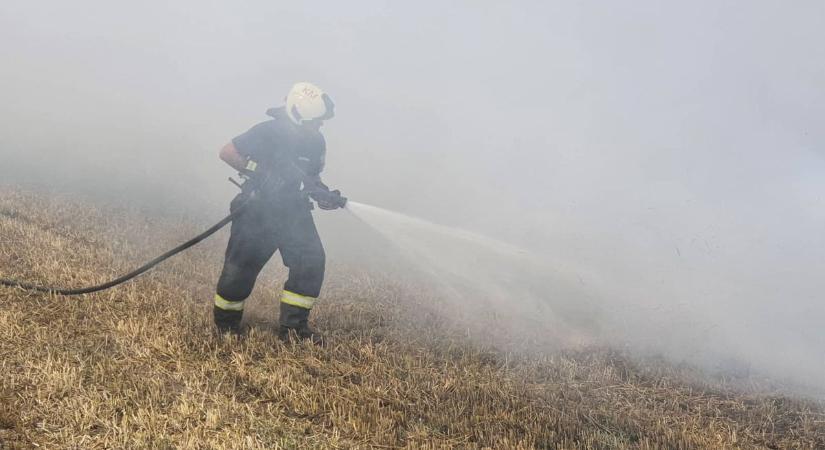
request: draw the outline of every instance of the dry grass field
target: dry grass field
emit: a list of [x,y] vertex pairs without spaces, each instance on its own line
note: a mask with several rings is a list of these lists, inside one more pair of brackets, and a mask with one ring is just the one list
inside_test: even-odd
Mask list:
[[[271,332],[276,320],[275,300],[283,271],[274,263],[252,298],[250,333],[244,338],[223,338],[212,333],[210,303],[226,237],[225,232],[135,281],[105,292],[69,299],[0,287],[0,448],[228,448],[232,449],[331,448],[825,448],[825,417],[822,404],[783,396],[755,381],[712,378],[692,368],[636,359],[606,348],[581,345],[541,354],[515,356],[472,342],[439,319],[430,300],[410,295],[401,284],[331,262],[323,299],[313,320],[331,339],[327,348],[280,344]],[[201,230],[173,218],[153,217],[123,208],[104,207],[63,195],[46,195],[0,187],[0,277],[29,279],[62,287],[103,282]]]

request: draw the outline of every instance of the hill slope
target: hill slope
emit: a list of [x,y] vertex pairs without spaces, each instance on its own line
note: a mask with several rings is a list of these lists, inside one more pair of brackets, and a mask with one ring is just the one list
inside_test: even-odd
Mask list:
[[[211,299],[225,241],[224,233],[132,283],[101,293],[69,299],[0,288],[0,448],[400,448],[560,448],[825,448],[825,416],[821,405],[751,390],[729,388],[690,369],[653,361],[641,362],[604,348],[573,348],[542,355],[516,357],[474,344],[438,319],[435,306],[396,285],[359,270],[332,265],[322,304],[317,308],[316,325],[330,336],[330,347],[284,346],[270,332],[276,321],[275,299],[283,272],[274,261],[252,298],[250,335],[243,339],[218,337],[210,329]],[[108,279],[200,231],[192,225],[119,208],[103,207],[67,197],[0,188],[0,277],[29,279],[60,286],[88,285]]]

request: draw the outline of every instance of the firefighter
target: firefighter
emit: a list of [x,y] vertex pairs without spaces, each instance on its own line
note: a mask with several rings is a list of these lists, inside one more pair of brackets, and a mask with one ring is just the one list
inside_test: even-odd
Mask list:
[[283,340],[308,339],[317,344],[322,343],[322,338],[308,326],[308,317],[322,287],[325,267],[325,253],[313,219],[311,199],[324,211],[345,207],[346,199],[337,191],[332,191],[321,181],[320,174],[324,168],[326,148],[320,129],[324,121],[334,117],[334,104],[328,95],[311,83],[296,83],[287,95],[285,106],[268,109],[267,114],[271,119],[254,126],[246,132],[236,137],[221,150],[220,158],[240,173],[245,180],[241,192],[229,205],[232,212],[243,205],[242,213],[233,221],[222,273],[218,281],[214,303],[214,320],[219,332],[239,333],[245,301],[250,295],[260,271],[276,251],[280,251],[284,265],[290,270],[280,297],[279,337]]

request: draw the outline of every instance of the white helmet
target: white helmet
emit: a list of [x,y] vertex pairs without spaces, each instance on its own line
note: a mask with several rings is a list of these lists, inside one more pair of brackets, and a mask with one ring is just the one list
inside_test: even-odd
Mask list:
[[324,120],[331,119],[334,115],[334,105],[330,97],[319,88],[311,83],[305,82],[299,82],[294,85],[286,97],[286,112],[291,121],[297,125],[316,119]]

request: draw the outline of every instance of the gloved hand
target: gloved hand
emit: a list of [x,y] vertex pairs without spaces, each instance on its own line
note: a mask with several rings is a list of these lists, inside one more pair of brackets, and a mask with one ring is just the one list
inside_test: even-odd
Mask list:
[[257,163],[249,159],[246,166],[238,171],[238,174],[242,180],[242,184],[241,188],[244,193],[253,193],[264,184],[265,178],[262,172],[257,170]]
[[328,190],[316,190],[309,193],[310,198],[314,199],[321,210],[332,210],[345,207],[346,206],[347,198],[342,196],[339,190],[330,191]]
[[[275,172],[271,170],[262,169],[257,162],[248,159],[247,166],[238,172],[243,181],[242,191],[251,193],[255,193],[264,190],[272,192],[276,191],[282,188],[290,179],[281,172]],[[293,175],[291,181],[298,181],[301,179]]]
[[339,190],[331,191],[321,180],[319,175],[307,177],[303,180],[303,190],[311,199],[315,201],[322,210],[332,210],[345,207],[347,199],[341,195]]

